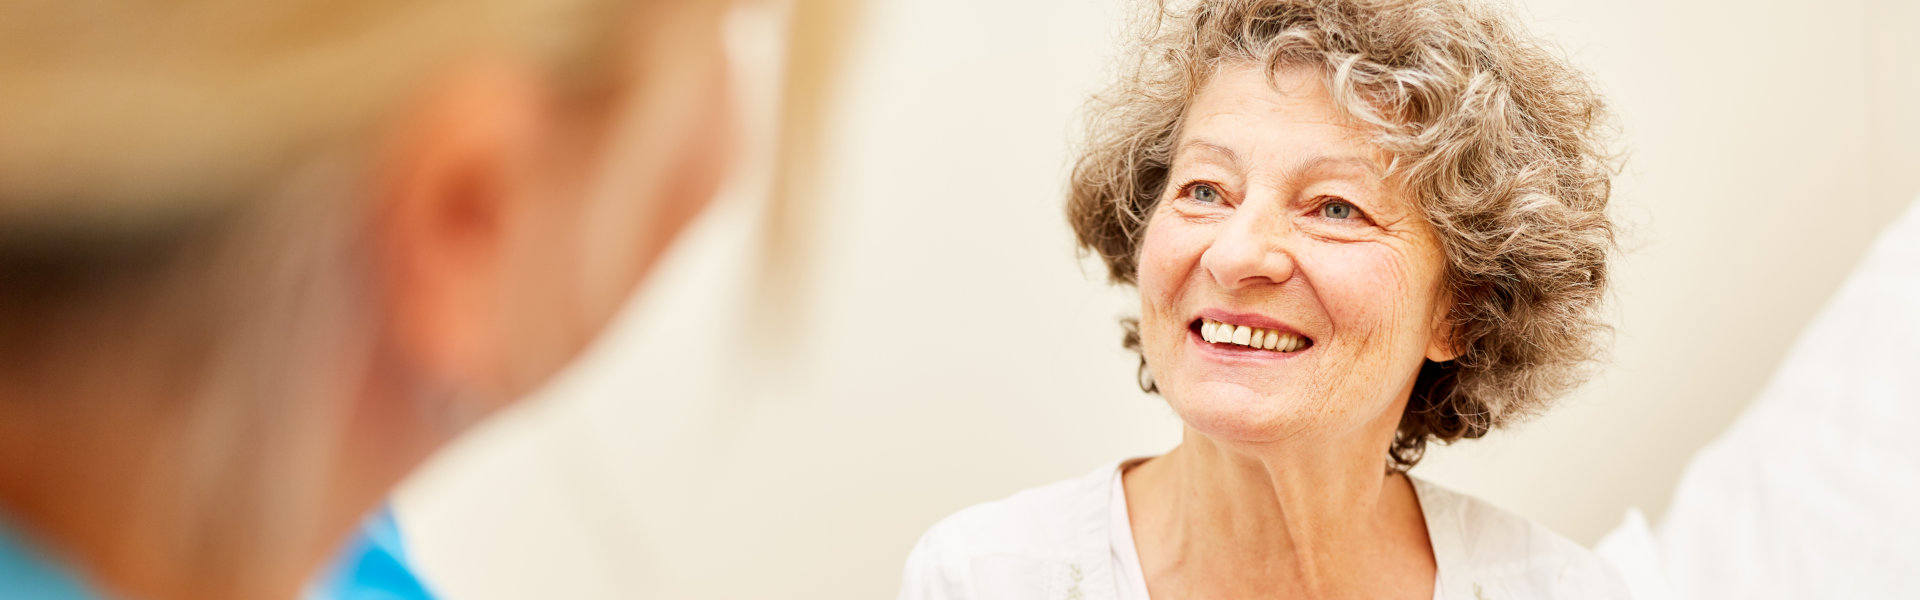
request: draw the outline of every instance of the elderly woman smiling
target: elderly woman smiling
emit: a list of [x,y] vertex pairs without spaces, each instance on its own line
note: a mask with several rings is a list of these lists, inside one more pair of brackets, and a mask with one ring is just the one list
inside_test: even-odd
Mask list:
[[1406,475],[1429,442],[1474,438],[1539,409],[1578,382],[1604,328],[1597,320],[1613,233],[1606,213],[1611,169],[1601,100],[1582,76],[1494,7],[1457,0],[1204,0],[1188,8],[1163,10],[1127,74],[1094,105],[1089,145],[1075,167],[1068,210],[1081,244],[1104,259],[1114,282],[1138,286],[1142,312],[1124,340],[1141,355],[1142,387],[1160,393],[1185,423],[1183,442],[1164,456],[1115,463],[1085,476],[964,510],[931,528],[910,557],[902,598],[1521,598],[1625,596],[1616,574],[1589,551],[1521,518]]

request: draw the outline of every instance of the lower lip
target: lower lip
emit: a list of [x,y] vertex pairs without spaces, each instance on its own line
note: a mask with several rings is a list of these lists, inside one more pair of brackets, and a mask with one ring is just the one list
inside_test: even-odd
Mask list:
[[1312,350],[1315,346],[1311,345],[1306,348],[1292,352],[1282,352],[1253,348],[1236,344],[1207,342],[1196,330],[1188,329],[1190,342],[1198,347],[1201,355],[1226,362],[1267,362],[1287,360],[1301,355]]

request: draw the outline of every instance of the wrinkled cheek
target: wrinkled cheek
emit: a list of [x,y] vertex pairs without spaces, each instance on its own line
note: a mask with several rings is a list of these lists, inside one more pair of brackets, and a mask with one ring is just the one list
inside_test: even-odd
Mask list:
[[1341,351],[1352,368],[1343,370],[1336,387],[1351,397],[1373,397],[1390,402],[1403,386],[1403,381],[1417,373],[1429,337],[1425,325],[1433,296],[1397,254],[1344,249],[1330,252],[1322,266],[1338,265],[1337,274],[1323,268],[1324,277],[1316,279],[1316,286],[1340,341]]
[[1184,332],[1184,323],[1180,323],[1180,298],[1195,261],[1187,255],[1197,257],[1197,253],[1183,252],[1184,244],[1175,226],[1150,226],[1145,234],[1138,257],[1138,283],[1142,305],[1141,330],[1143,349],[1150,350],[1149,361],[1153,360],[1152,350],[1169,347],[1181,339],[1176,335]]
[[1370,345],[1381,341],[1379,337],[1389,335],[1406,316],[1410,289],[1403,270],[1390,254],[1358,248],[1332,248],[1298,258],[1303,270],[1311,273],[1316,291],[1338,335]]

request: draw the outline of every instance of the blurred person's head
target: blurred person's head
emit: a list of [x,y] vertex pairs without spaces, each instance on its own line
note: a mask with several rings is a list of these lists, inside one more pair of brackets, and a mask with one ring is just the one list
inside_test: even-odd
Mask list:
[[1113,282],[1140,287],[1141,317],[1127,326],[1126,346],[1141,352],[1145,386],[1162,394],[1190,428],[1218,441],[1257,444],[1289,440],[1360,439],[1399,469],[1414,465],[1428,442],[1473,438],[1542,408],[1579,382],[1605,330],[1599,316],[1613,227],[1606,213],[1611,173],[1602,100],[1583,76],[1502,11],[1473,0],[1205,0],[1157,15],[1155,33],[1140,42],[1132,66],[1094,107],[1088,145],[1074,170],[1068,210],[1081,245],[1104,259]]
[[718,0],[198,0],[182,2],[0,0],[0,508],[111,588],[140,597],[265,597],[290,595],[371,506],[420,461],[472,423],[537,388],[590,343],[671,241],[716,191],[731,140]]

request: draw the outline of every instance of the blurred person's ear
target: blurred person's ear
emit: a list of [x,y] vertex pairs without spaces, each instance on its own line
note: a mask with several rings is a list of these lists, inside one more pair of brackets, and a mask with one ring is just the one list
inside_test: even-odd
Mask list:
[[726,171],[733,144],[732,113],[720,27],[727,3],[696,1],[647,5],[610,68],[620,74],[604,96],[570,94],[546,72],[511,60],[481,57],[451,70],[424,89],[410,107],[400,110],[375,193],[380,270],[389,348],[413,385],[451,386],[483,403],[463,408],[485,413],[533,389],[568,363],[597,336],[668,247],[710,201]]
[[[375,268],[381,274],[379,300],[390,350],[419,375],[463,386],[495,387],[505,366],[499,352],[505,337],[497,319],[515,242],[527,219],[539,212],[542,198],[529,192],[543,188],[538,156],[556,128],[540,74],[528,66],[507,61],[480,60],[464,64],[428,85],[396,122],[391,144],[382,152],[372,206]],[[510,392],[498,389],[467,390],[495,397]]]

